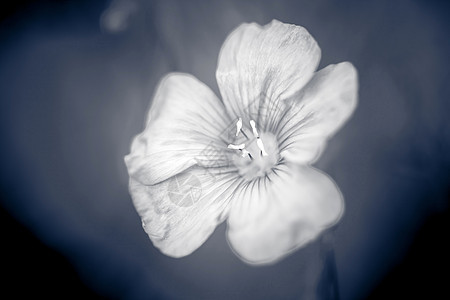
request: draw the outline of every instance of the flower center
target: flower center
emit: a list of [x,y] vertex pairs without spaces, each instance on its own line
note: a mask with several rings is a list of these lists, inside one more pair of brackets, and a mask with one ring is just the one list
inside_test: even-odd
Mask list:
[[240,117],[236,124],[236,137],[234,143],[228,145],[228,147],[232,152],[231,160],[238,169],[239,174],[247,180],[251,180],[259,177],[263,177],[270,173],[279,160],[278,145],[276,137],[272,133],[266,132],[259,132],[256,124],[254,120],[250,120],[249,124],[251,128],[251,132],[248,127],[243,127],[242,120]]

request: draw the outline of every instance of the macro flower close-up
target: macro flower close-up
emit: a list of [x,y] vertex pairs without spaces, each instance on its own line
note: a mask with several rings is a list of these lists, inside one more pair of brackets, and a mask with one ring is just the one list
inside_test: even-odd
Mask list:
[[441,275],[450,262],[447,238],[450,225],[450,83],[449,2],[412,0],[331,1],[283,0],[274,1],[132,0],[25,1],[4,1],[0,16],[0,152],[0,216],[2,235],[3,298],[26,299],[183,299],[239,300],[305,299],[309,300],[448,299],[447,277]]
[[337,223],[344,212],[344,199],[337,185],[328,175],[312,166],[322,153],[328,141],[352,114],[357,104],[357,71],[349,61],[331,65],[317,71],[321,55],[320,47],[304,27],[274,21],[264,26],[253,23],[240,25],[226,39],[219,54],[216,76],[220,97],[192,75],[181,73],[170,73],[161,80],[151,103],[144,130],[134,138],[130,152],[125,158],[130,178],[129,190],[145,231],[155,246],[166,255],[177,257],[189,255],[204,243],[220,223],[227,221],[227,239],[232,249],[243,261],[253,264],[266,264],[276,262],[284,256],[316,239],[323,231]]

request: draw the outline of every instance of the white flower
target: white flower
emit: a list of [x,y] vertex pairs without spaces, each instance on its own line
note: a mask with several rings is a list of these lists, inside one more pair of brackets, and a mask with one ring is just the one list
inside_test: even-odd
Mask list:
[[204,243],[219,223],[228,220],[227,238],[232,248],[240,258],[249,263],[271,263],[316,238],[322,231],[336,223],[342,215],[344,208],[342,195],[333,181],[325,174],[309,165],[318,158],[328,139],[338,130],[354,111],[357,100],[357,76],[355,68],[348,62],[331,65],[315,73],[320,57],[320,49],[310,34],[300,26],[290,25],[274,20],[269,25],[244,24],[235,29],[226,40],[220,52],[216,76],[222,101],[206,86],[191,75],[178,73],[168,74],[159,84],[150,109],[144,131],[133,139],[130,154],[125,157],[130,177],[129,188],[136,208],[142,219],[143,227],[156,247],[169,256],[180,257],[190,254]]

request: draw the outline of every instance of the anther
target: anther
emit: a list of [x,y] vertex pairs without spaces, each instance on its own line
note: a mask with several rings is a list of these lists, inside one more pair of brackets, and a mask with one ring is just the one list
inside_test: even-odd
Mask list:
[[268,154],[265,150],[264,145],[261,139],[258,136],[256,143],[257,141],[257,146],[260,148],[261,152],[260,152],[262,156],[268,156]]
[[236,124],[236,137],[237,137],[242,128],[242,120],[243,119],[239,118]]
[[245,149],[241,149],[242,155],[241,153],[242,157],[245,157],[247,154],[248,156],[252,161],[253,159],[253,158],[250,152]]
[[255,122],[254,120],[250,120],[250,124],[252,128],[253,133],[256,138],[259,138],[259,135],[257,131]]
[[257,138],[257,146],[259,147],[260,151],[260,155],[263,156],[268,156],[267,152],[265,150],[264,145],[260,137],[256,128],[256,124],[254,120],[250,120],[250,125],[251,125],[254,136]]
[[241,150],[245,148],[245,144],[233,145],[235,144],[229,144],[227,147],[227,148],[235,150]]
[[229,144],[227,147],[227,148],[235,150],[239,150],[241,152],[241,156],[243,157],[248,156],[252,161],[253,159],[253,158],[249,151],[248,152],[245,148],[245,144],[233,145],[235,144]]

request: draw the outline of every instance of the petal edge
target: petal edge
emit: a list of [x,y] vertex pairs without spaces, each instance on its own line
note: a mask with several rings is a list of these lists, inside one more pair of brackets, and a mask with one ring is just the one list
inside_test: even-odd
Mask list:
[[[171,73],[164,77],[159,84],[149,111],[145,130],[133,139],[130,153],[124,158],[130,177],[147,185],[157,184],[201,162],[215,164],[225,163],[226,159],[222,150],[227,145],[220,140],[221,132],[229,122],[222,103],[208,87],[193,76],[188,74],[178,73]],[[214,151],[214,156],[208,155],[210,151]]]
[[279,176],[271,180],[272,184],[265,191],[249,190],[237,196],[233,200],[228,221],[228,230],[227,235],[230,246],[241,259],[250,264],[272,264],[301,247],[305,246],[319,236],[321,232],[337,223],[344,213],[344,203],[342,195],[338,187],[328,175],[316,169],[305,166],[285,165],[278,169]]
[[252,115],[259,107],[259,98],[262,94],[273,99],[285,99],[298,92],[310,79],[320,60],[320,49],[316,42],[306,29],[300,26],[287,24],[274,20],[263,27],[255,23],[247,23],[239,26],[229,35],[223,45],[219,55],[216,77],[223,100],[229,114],[233,117],[246,115],[246,108]]

